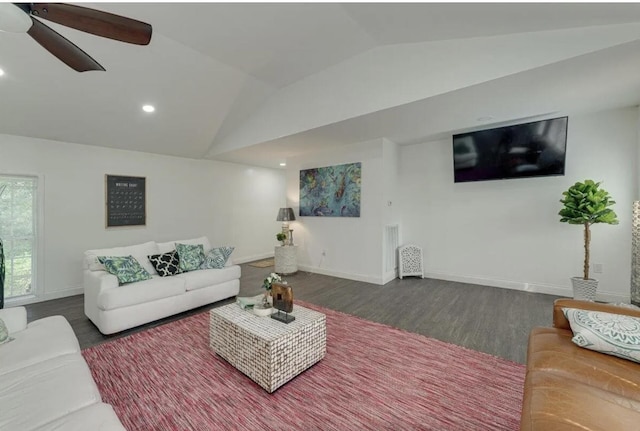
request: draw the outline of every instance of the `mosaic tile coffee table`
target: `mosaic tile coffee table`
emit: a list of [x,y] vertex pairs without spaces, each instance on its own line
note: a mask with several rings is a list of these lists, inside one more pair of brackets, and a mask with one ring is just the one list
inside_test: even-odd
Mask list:
[[210,313],[210,346],[216,353],[267,391],[271,393],[293,378],[324,358],[326,351],[326,315],[295,304],[291,314],[296,318],[289,325],[267,317],[258,317],[251,312],[243,310],[235,303],[212,309]]

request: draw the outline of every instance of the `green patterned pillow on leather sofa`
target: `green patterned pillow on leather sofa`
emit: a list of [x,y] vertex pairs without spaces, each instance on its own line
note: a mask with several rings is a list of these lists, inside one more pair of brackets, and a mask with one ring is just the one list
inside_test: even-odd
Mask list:
[[563,312],[570,324],[574,336],[572,340],[577,346],[640,363],[640,318],[611,313],[568,308],[563,308]]

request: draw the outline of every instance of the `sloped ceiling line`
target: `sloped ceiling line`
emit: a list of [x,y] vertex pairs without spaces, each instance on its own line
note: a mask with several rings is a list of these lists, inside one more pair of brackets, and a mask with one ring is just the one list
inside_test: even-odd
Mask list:
[[628,24],[553,31],[414,44],[395,45],[375,48],[299,81],[276,92],[238,128],[221,139],[215,141],[209,156],[214,157],[227,151],[271,141],[348,119],[416,101],[539,67],[636,40],[640,38],[640,24]]

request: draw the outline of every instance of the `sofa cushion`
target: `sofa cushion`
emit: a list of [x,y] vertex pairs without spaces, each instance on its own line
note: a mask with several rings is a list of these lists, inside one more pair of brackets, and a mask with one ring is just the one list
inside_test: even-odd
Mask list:
[[571,340],[577,345],[584,348],[638,362],[640,362],[640,318],[610,313],[569,308],[563,308],[564,313],[570,324],[574,336]]
[[594,387],[598,387],[619,395],[640,401],[640,364],[590,350],[579,348],[572,341],[572,332],[568,330],[549,328],[534,328],[530,334],[527,361],[527,371],[546,371],[567,379],[572,379]]
[[35,429],[34,431],[127,431],[122,425],[113,409],[109,404],[101,403],[96,403],[83,408]]
[[0,430],[30,431],[78,410],[101,401],[100,395],[86,363],[79,353],[60,356],[0,376]]
[[67,354],[80,352],[78,341],[71,326],[63,316],[52,316],[37,320],[29,324],[27,329],[12,334],[14,341],[0,350],[0,375],[4,374]]
[[118,279],[119,284],[133,283],[150,279],[152,277],[147,270],[145,270],[133,256],[98,256],[98,261],[103,264],[108,272],[116,276]]
[[632,400],[614,393],[568,378],[543,371],[531,371],[526,376],[522,417],[520,427],[520,431],[541,430],[609,431],[616,430],[636,430],[640,421],[640,402]]
[[152,279],[126,285],[120,287],[105,289],[97,296],[97,305],[100,310],[109,310],[138,304],[147,303],[159,299],[183,294],[185,291],[185,280],[175,277],[164,277],[154,276]]
[[179,257],[179,264],[181,271],[185,272],[189,271],[198,270],[205,258],[205,256],[202,244],[193,245],[187,244],[176,243],[176,250]]
[[153,264],[156,271],[161,277],[170,276],[177,274],[181,272],[179,265],[179,256],[176,250],[166,253],[148,256],[149,260]]
[[241,268],[236,265],[234,266],[227,267],[220,269],[212,269],[193,271],[176,275],[174,278],[179,278],[184,280],[186,290],[190,291],[218,284],[228,281],[240,278],[241,272]]
[[104,266],[98,262],[97,257],[100,256],[132,256],[152,275],[156,274],[154,267],[148,259],[147,256],[157,254],[159,254],[158,245],[155,241],[151,241],[145,243],[131,246],[102,249],[89,250],[84,253],[84,268],[95,271],[100,270],[105,270]]
[[165,253],[176,249],[174,244],[178,243],[192,245],[202,244],[204,253],[208,253],[211,248],[209,240],[206,236],[196,238],[180,240],[166,242],[157,244],[159,253]]
[[206,256],[203,262],[200,267],[200,269],[219,269],[224,268],[226,264],[228,259],[235,248],[228,246],[222,247],[212,248]]

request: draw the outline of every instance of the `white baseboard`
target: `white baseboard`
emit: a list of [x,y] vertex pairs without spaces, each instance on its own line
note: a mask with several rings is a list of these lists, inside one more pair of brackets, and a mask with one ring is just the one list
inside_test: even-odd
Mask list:
[[[451,281],[510,289],[536,293],[546,294],[570,298],[574,295],[570,286],[564,286],[534,283],[520,282],[505,280],[466,276],[435,272],[427,272],[424,277],[429,278]],[[597,300],[605,302],[629,302],[630,296],[599,290],[597,293]]]
[[302,265],[298,265],[299,270],[314,273],[336,277],[346,279],[365,282],[378,285],[384,285],[382,278],[368,275],[350,273],[340,272],[312,266]]
[[398,278],[398,274],[396,270],[394,270],[384,274],[383,279],[383,284],[386,284],[397,278]]
[[[78,287],[67,289],[36,295],[32,295],[11,299],[5,299],[5,307],[19,306],[42,302],[55,299],[83,294],[84,290],[82,286]],[[244,257],[233,259],[233,264],[240,264],[274,257],[274,252]]]
[[[428,272],[423,275],[428,278],[480,285],[552,295],[571,298],[573,294],[570,286],[565,286],[531,283],[460,275],[436,272]],[[381,286],[393,280],[397,277],[396,271],[385,273],[382,278],[368,275],[348,273],[311,266],[299,265],[299,270],[351,280],[365,282]],[[5,307],[24,305],[83,294],[83,287],[77,287],[26,297],[5,300]],[[631,296],[599,290],[597,294],[597,300],[605,302],[629,302]],[[273,253],[262,254],[234,259],[234,265],[273,257]]]
[[73,288],[67,289],[37,295],[33,295],[11,299],[5,299],[5,306],[10,307],[14,306],[18,306],[41,302],[71,296],[80,295],[84,293],[83,287],[77,287]]
[[267,253],[256,255],[248,256],[237,258],[233,258],[232,260],[234,264],[241,264],[269,258],[273,258],[274,257],[274,253],[272,251],[271,253]]
[[607,292],[597,292],[597,301],[608,302],[619,302],[630,303],[630,294],[625,296],[620,294]]

